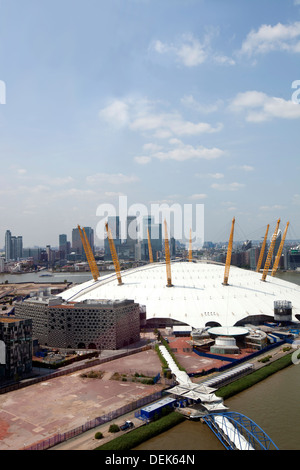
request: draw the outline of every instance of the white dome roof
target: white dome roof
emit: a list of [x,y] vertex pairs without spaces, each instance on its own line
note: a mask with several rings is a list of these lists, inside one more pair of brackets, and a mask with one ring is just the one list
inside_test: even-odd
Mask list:
[[274,318],[274,300],[287,300],[292,302],[293,314],[293,320],[297,321],[296,315],[300,315],[300,286],[275,277],[267,276],[266,281],[261,281],[262,274],[232,266],[230,268],[228,287],[223,285],[224,271],[224,265],[206,262],[172,262],[171,267],[173,287],[167,287],[166,268],[166,263],[154,263],[121,272],[123,285],[118,285],[115,273],[103,276],[96,281],[92,280],[73,287],[59,295],[66,300],[78,302],[88,299],[99,299],[116,300],[130,299],[146,307],[146,319],[168,318],[186,323],[195,328],[203,328],[210,322],[216,322],[223,326],[233,326],[240,320],[253,315],[268,315]]

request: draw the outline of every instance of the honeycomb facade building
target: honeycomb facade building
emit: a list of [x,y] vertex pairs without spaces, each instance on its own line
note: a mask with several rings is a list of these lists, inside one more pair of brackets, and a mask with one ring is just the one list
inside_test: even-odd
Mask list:
[[33,330],[33,335],[41,345],[50,347],[72,349],[82,349],[113,350],[123,348],[140,340],[140,306],[132,300],[86,300],[79,302],[67,302],[58,297],[42,297],[36,298],[30,298],[16,305],[15,312],[19,318],[32,318]]

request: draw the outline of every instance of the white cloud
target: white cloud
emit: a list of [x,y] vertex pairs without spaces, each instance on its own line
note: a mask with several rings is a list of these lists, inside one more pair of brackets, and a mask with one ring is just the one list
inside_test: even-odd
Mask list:
[[279,23],[274,26],[263,24],[257,31],[253,30],[249,33],[241,48],[240,53],[250,56],[257,54],[263,54],[272,51],[280,50],[298,53],[300,52],[300,22],[294,22],[294,23],[286,25]]
[[210,113],[217,111],[222,103],[222,100],[218,100],[216,103],[208,105],[203,104],[197,101],[193,96],[194,95],[186,95],[181,99],[181,103],[185,106],[198,112],[207,114]]
[[67,184],[72,183],[74,182],[74,178],[70,176],[66,176],[68,177],[60,177],[54,178],[49,180],[49,183],[56,186],[63,186]]
[[235,61],[231,58],[223,54],[214,53],[211,48],[211,42],[215,32],[210,31],[209,33],[205,34],[203,42],[201,42],[191,34],[184,34],[176,44],[172,43],[164,43],[159,40],[154,41],[151,47],[153,50],[159,54],[167,54],[175,56],[177,61],[187,67],[195,67],[200,65],[209,60],[220,65],[234,65]]
[[238,169],[242,170],[246,172],[249,172],[254,171],[254,167],[249,165],[245,165],[247,164],[243,165],[235,165],[230,167],[233,169]]
[[120,125],[125,126],[134,131],[151,134],[157,138],[162,139],[185,135],[188,136],[193,136],[205,133],[213,133],[221,131],[223,127],[221,123],[217,124],[215,127],[208,123],[204,122],[193,122],[184,119],[180,113],[176,111],[170,112],[156,112],[154,107],[158,104],[144,99],[139,99],[129,98],[122,100],[116,100],[100,111],[99,116],[107,122],[113,125]]
[[127,124],[129,120],[129,108],[127,103],[123,101],[119,100],[114,100],[111,104],[104,108],[100,111],[99,116],[106,121],[111,124],[113,124],[118,127],[119,126],[123,126]]
[[194,200],[205,199],[208,197],[207,194],[199,193],[201,194],[194,194],[190,196],[190,199]]
[[162,160],[168,160],[185,161],[191,159],[201,159],[212,160],[221,157],[224,153],[224,151],[216,147],[212,148],[208,148],[201,146],[195,147],[191,145],[187,144],[181,144],[176,148],[169,150],[157,152],[152,155],[155,158]]
[[222,173],[211,173],[207,174],[197,173],[194,175],[198,178],[207,178],[220,179],[224,178],[224,174]]
[[270,206],[264,205],[266,206],[260,206],[259,210],[260,209],[262,211],[267,211],[280,210],[285,209],[285,206],[280,205],[276,205]]
[[190,136],[198,135],[204,133],[213,133],[218,132],[223,128],[222,124],[219,124],[215,127],[208,123],[203,122],[193,123],[193,122],[184,120],[180,114],[176,112],[172,113],[168,113],[146,114],[135,119],[130,123],[130,129],[143,132],[147,131],[154,132],[154,136],[158,138],[169,138],[174,135],[183,136],[183,135]]
[[210,177],[216,179],[220,179],[224,177],[224,174],[220,173],[216,173],[212,174],[209,174]]
[[97,185],[101,183],[115,184],[117,185],[122,184],[126,184],[138,181],[137,177],[133,175],[128,176],[121,173],[116,174],[102,173],[97,173],[86,178],[87,183],[93,185]]
[[193,67],[201,64],[207,59],[207,54],[205,48],[205,44],[201,44],[196,38],[189,34],[190,35],[184,35],[180,43],[176,45],[164,43],[159,40],[155,41],[152,46],[154,51],[160,54],[164,54],[169,53],[174,54],[179,62],[188,67]]
[[151,157],[147,156],[136,156],[134,159],[137,163],[143,165],[147,164],[151,161]]
[[291,119],[296,119],[300,118],[300,107],[291,100],[284,100],[283,98],[271,97],[262,92],[254,91],[246,91],[248,92],[239,93],[233,100],[229,108],[236,111],[246,111],[246,120],[249,122],[263,122],[274,118]]
[[245,185],[241,183],[235,182],[232,183],[224,184],[215,183],[211,185],[212,188],[221,191],[235,191],[240,189],[244,187]]

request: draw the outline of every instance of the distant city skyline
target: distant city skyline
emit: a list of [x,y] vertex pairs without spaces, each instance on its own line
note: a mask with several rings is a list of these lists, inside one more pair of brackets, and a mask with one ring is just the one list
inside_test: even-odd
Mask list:
[[127,196],[129,205],[174,204],[204,204],[204,241],[216,242],[228,239],[232,217],[236,217],[235,240],[262,238],[268,223],[272,232],[281,217],[281,229],[290,221],[288,239],[300,239],[299,139],[300,107],[300,5],[298,0],[254,0],[245,3],[234,0],[112,0],[108,2],[72,0],[38,2],[34,0],[2,0],[0,20],[0,81],[1,85],[0,112],[0,155],[1,159],[0,192],[1,237],[0,246],[4,246],[6,230],[22,235],[24,246],[59,246],[58,234],[67,234],[70,241],[73,227],[90,226],[95,231],[95,246],[103,244],[97,237],[97,209],[102,203],[117,206],[119,195]]

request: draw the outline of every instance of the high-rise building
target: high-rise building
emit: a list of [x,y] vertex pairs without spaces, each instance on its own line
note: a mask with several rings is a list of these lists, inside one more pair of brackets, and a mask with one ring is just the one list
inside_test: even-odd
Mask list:
[[5,259],[7,262],[11,260],[12,259],[11,240],[11,231],[9,230],[7,230],[5,234]]
[[148,237],[148,229],[149,231],[149,236],[150,236],[152,252],[153,256],[153,260],[156,261],[159,255],[162,251],[162,223],[156,224],[155,225],[153,216],[148,216],[143,218],[142,239],[141,256],[143,260],[149,260]]
[[59,257],[61,260],[66,259],[68,254],[69,254],[69,243],[67,239],[67,235],[65,234],[60,234],[59,237]]
[[[75,254],[79,256],[83,259],[87,259],[86,258],[84,250],[81,239],[79,229],[75,227],[72,231],[72,249],[75,253]],[[93,252],[94,252],[94,230],[90,227],[84,227],[85,232],[90,245]]]
[[22,236],[12,236],[10,230],[7,230],[5,236],[5,257],[6,261],[15,261],[21,259],[23,256],[23,240]]
[[[126,221],[126,238],[122,240],[122,230],[120,216],[114,217],[108,217],[108,226],[111,232],[114,243],[118,256],[122,259],[131,260],[135,260],[136,255],[137,233],[137,225],[136,216],[127,216]],[[104,240],[104,246],[105,250],[104,259],[107,260],[112,260],[111,255],[109,243],[107,236]]]

